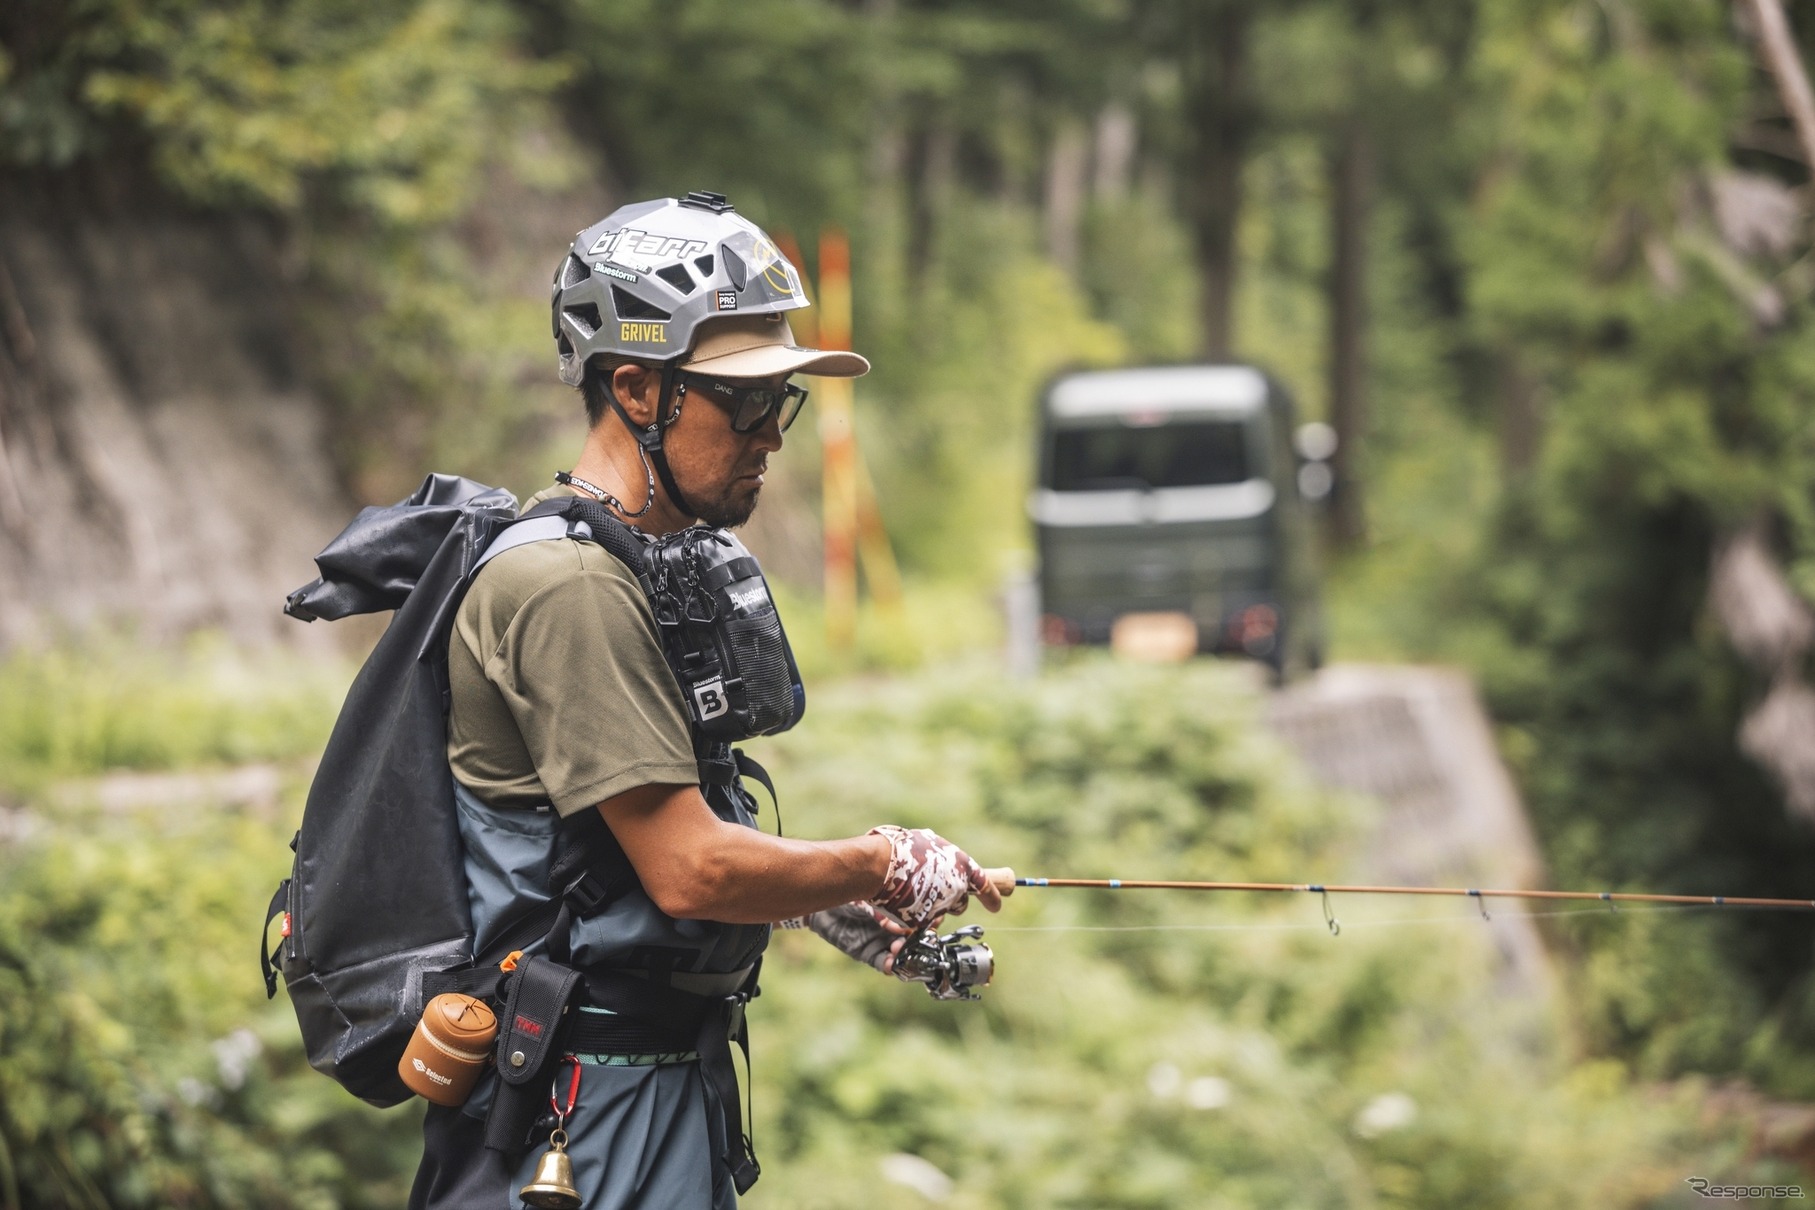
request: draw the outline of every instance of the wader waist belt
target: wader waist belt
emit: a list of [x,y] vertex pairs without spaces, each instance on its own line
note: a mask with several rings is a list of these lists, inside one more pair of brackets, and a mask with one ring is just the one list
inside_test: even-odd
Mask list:
[[588,975],[582,1005],[605,1011],[577,1013],[565,1042],[566,1052],[580,1054],[638,1054],[698,1051],[702,1030],[723,1019],[720,1002],[738,995],[752,974],[749,968],[728,974],[704,976],[672,975],[668,984],[641,977],[639,972],[610,972]]
[[[632,1054],[697,1052],[702,1073],[716,1094],[724,1123],[727,1151],[724,1159],[740,1196],[754,1184],[760,1172],[744,1122],[731,1045],[735,1043],[748,1061],[748,1037],[744,1017],[745,1004],[755,993],[758,964],[742,971],[711,975],[672,974],[649,977],[645,972],[599,971],[581,981],[576,971],[533,957],[512,977],[498,1046],[501,1082],[487,1122],[486,1146],[519,1155],[547,1097],[550,1060],[562,1054]],[[524,1001],[538,1001],[540,1010],[535,1020],[560,1020],[554,1046],[539,1048],[533,1059],[534,1078],[507,1067],[519,1044],[513,1037]],[[599,1008],[605,1012],[569,1011],[576,1006]],[[544,988],[539,998],[531,989],[535,984]]]

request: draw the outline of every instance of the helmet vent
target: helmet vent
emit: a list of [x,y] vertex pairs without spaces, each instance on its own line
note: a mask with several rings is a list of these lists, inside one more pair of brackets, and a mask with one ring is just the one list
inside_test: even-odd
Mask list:
[[694,265],[702,278],[709,281],[714,274],[714,257],[710,254],[695,258]]
[[657,271],[655,275],[667,282],[684,295],[691,294],[696,287],[692,278],[685,266],[680,264],[675,264]]
[[597,306],[591,302],[564,307],[564,312],[571,322],[580,330],[582,335],[589,338],[596,334],[604,325]]
[[617,286],[613,286],[611,291],[615,310],[620,319],[640,319],[664,321],[671,319],[671,313],[647,303]]
[[561,289],[568,289],[588,279],[590,272],[585,263],[577,257],[570,254],[564,266],[561,282]]
[[747,269],[741,257],[728,247],[723,247],[721,251],[725,269],[735,289],[741,292],[745,287],[747,280]]

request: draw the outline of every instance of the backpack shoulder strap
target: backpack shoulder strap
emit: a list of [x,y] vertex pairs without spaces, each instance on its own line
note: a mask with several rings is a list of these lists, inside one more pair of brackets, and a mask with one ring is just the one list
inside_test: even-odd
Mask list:
[[545,515],[523,518],[509,524],[500,531],[474,565],[473,575],[493,559],[509,550],[536,542],[569,538],[570,525],[566,517],[557,515]]
[[598,502],[579,497],[565,497],[542,502],[500,530],[474,565],[472,575],[494,558],[508,550],[535,542],[567,538],[594,542],[613,554],[640,580],[644,571],[643,551],[645,540],[627,525],[613,516]]

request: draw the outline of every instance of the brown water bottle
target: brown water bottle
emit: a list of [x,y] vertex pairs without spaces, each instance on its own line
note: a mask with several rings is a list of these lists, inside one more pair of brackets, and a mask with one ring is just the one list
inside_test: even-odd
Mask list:
[[481,1000],[459,993],[446,993],[431,999],[399,1063],[399,1075],[410,1089],[435,1104],[452,1107],[465,1103],[479,1074],[484,1070],[498,1030],[494,1012]]

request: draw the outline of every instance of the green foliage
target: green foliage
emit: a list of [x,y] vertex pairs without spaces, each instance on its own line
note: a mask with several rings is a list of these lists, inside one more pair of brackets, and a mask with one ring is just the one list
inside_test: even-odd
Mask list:
[[285,852],[280,829],[265,821],[206,811],[170,820],[124,820],[105,830],[80,817],[62,818],[17,850],[0,851],[0,1176],[6,1204],[108,1208],[166,1206],[377,1207],[401,1205],[420,1144],[412,1113],[377,1115],[307,1068],[287,1005],[265,1004],[249,945]]
[[[156,163],[171,184],[193,199],[299,210],[311,187],[327,187],[334,199],[383,221],[413,225],[453,216],[467,200],[486,154],[525,125],[528,105],[560,80],[561,68],[499,53],[515,32],[510,8],[481,0],[391,0],[382,3],[226,4],[179,0],[142,4],[101,1],[73,7],[31,4],[14,21],[64,19],[55,36],[31,47],[38,52],[6,97],[12,135],[0,149],[14,163],[67,160],[72,152],[45,132],[61,124],[89,125],[98,141],[109,118],[122,117],[151,138]],[[82,111],[80,120],[55,114]]]
[[[1743,117],[1747,70],[1718,4],[1638,8],[1611,34],[1555,11],[1518,26],[1528,53],[1491,64],[1515,99],[1499,137],[1518,166],[1487,189],[1469,241],[1476,322],[1537,370],[1549,401],[1549,433],[1531,480],[1509,492],[1478,563],[1474,601],[1504,629],[1505,645],[1478,654],[1495,707],[1530,754],[1523,778],[1558,879],[1708,888],[1747,884],[1801,895],[1815,841],[1785,818],[1780,799],[1732,744],[1753,690],[1706,614],[1707,569],[1715,536],[1740,521],[1809,498],[1815,466],[1805,455],[1810,376],[1806,304],[1794,303],[1780,324],[1762,324],[1706,251],[1717,244],[1686,190],[1724,164],[1726,132]],[[1618,957],[1599,950],[1584,969],[1583,987],[1597,1041],[1657,1072],[1746,1069],[1767,1085],[1808,1095],[1806,1065],[1761,1061],[1748,1039],[1769,1021],[1780,1040],[1815,1037],[1797,982],[1806,978],[1809,930],[1797,922],[1747,919],[1621,945]],[[1719,1010],[1705,1000],[1721,969],[1745,972]],[[1665,955],[1706,972],[1688,985],[1664,978]],[[1800,533],[1787,546],[1796,566],[1809,558]]]
[[254,664],[224,642],[203,636],[179,653],[92,634],[84,643],[35,652],[19,651],[0,663],[0,792],[39,790],[48,782],[120,769],[155,770],[300,758],[316,753],[324,743],[350,675],[343,662],[274,652]]
[[[1804,170],[1759,152],[1754,130],[1778,102],[1749,42],[1718,3],[1592,5],[1540,0],[1451,7],[1430,25],[1411,20],[1422,6],[1297,7],[1259,24],[1254,52],[1273,129],[1248,167],[1240,331],[1317,412],[1321,402],[1326,151],[1333,117],[1365,121],[1380,168],[1368,253],[1373,409],[1361,454],[1370,532],[1368,548],[1338,565],[1329,592],[1338,657],[1444,659],[1481,675],[1557,883],[1806,893],[1815,840],[1734,742],[1741,720],[1765,688],[1735,657],[1706,606],[1712,544],[1736,524],[1764,516],[1792,581],[1809,596],[1815,470],[1807,416],[1815,391],[1807,281],[1795,258],[1735,248],[1709,204],[1716,178],[1737,168],[1798,184]],[[1740,1072],[1788,1096],[1810,1093],[1809,926],[1799,920],[1746,916],[1618,932],[1559,930],[1581,962],[1570,977],[1590,1048],[1626,1058],[1644,1073]],[[1520,462],[1515,435],[1522,389],[1536,459]]]
[[572,55],[584,74],[575,101],[587,139],[606,147],[613,169],[642,195],[720,187],[768,222],[809,232],[828,220],[862,231],[889,202],[879,197],[873,170],[878,126],[899,139],[932,118],[1018,180],[1038,179],[1041,137],[1059,110],[1087,114],[1100,102],[1105,82],[1104,45],[1079,38],[1112,31],[1127,5],[1109,0],[1018,1],[981,7],[914,3],[860,8],[825,0],[636,0],[564,0],[548,7],[537,41]]
[[[894,521],[891,534],[908,565],[931,575],[994,589],[1025,546],[1022,517],[1031,474],[1036,396],[1047,379],[1063,368],[1123,361],[1126,343],[1120,330],[1092,316],[1074,287],[1035,249],[1033,224],[1012,208],[979,203],[956,208],[937,270],[916,294],[887,295],[896,284],[885,278],[871,286],[876,325],[865,343],[879,368],[858,387],[871,427],[861,431],[867,448],[887,451],[876,473],[879,494]],[[925,348],[940,350],[934,359],[922,355]]]
[[[1569,1068],[1544,1016],[1503,1000],[1479,921],[1439,908],[1407,928],[1367,923],[1405,917],[1400,905],[1342,902],[1343,936],[1329,938],[1311,901],[1023,889],[989,925],[1000,971],[982,1006],[939,1005],[858,969],[804,937],[783,935],[770,951],[768,990],[756,1009],[759,1140],[775,1155],[751,1205],[913,1205],[918,1195],[876,1184],[883,1157],[901,1150],[928,1160],[955,1179],[958,1206],[1645,1205],[1677,1188],[1684,1172],[1734,1163],[1730,1143],[1693,1125],[1699,1087],[1689,1083],[1655,1100],[1637,1092],[1618,1063]],[[1364,809],[1314,794],[1247,722],[1248,693],[1221,667],[1153,671],[1085,660],[1034,685],[1012,685],[976,669],[821,694],[806,724],[759,754],[783,775],[790,831],[844,833],[881,817],[940,827],[990,863],[1009,862],[1026,874],[1295,879],[1339,868],[1345,848],[1368,824]],[[1416,1106],[1410,1122],[1374,1133],[1367,1111],[1379,1100]]]
[[277,218],[284,255],[268,267],[274,304],[295,302],[298,361],[341,412],[337,452],[350,479],[370,498],[393,498],[420,478],[422,462],[467,464],[476,444],[503,449],[502,462],[531,442],[524,431],[558,405],[538,398],[525,408],[518,382],[529,364],[552,365],[540,290],[524,290],[519,268],[476,251],[473,217],[482,198],[569,186],[587,161],[556,129],[547,99],[570,75],[566,58],[526,52],[518,9],[504,0],[309,0],[305,3],[217,0],[98,0],[78,5],[31,0],[0,14],[10,71],[0,75],[0,166],[44,172],[81,159],[103,162],[120,187],[150,192],[147,171],[184,204],[262,212]]
[[855,674],[894,674],[976,658],[978,650],[1001,647],[1004,623],[996,606],[968,585],[914,578],[905,583],[902,600],[891,607],[866,598],[859,601],[853,650],[835,652],[827,642],[823,600],[778,582],[772,584],[787,627],[790,643],[811,697],[832,677]]
[[1192,257],[1185,231],[1159,198],[1144,192],[1120,198],[1095,199],[1085,215],[1080,283],[1096,315],[1124,335],[1126,360],[1173,362],[1189,360],[1197,341],[1197,303],[1193,278],[1181,269]]
[[859,204],[870,99],[868,77],[880,67],[880,48],[861,16],[829,0],[713,0],[709,2],[562,0],[545,8],[536,41],[571,57],[582,74],[575,96],[584,138],[606,150],[610,168],[643,194],[676,196],[700,188],[724,190],[745,210],[811,232],[826,214],[851,214]]

